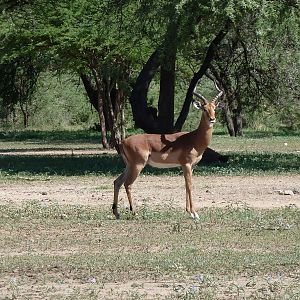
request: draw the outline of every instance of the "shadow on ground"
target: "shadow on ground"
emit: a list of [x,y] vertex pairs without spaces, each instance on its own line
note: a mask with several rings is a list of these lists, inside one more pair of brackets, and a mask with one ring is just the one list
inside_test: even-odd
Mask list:
[[[122,160],[118,155],[105,153],[100,155],[85,155],[71,156],[73,155],[59,156],[48,155],[43,156],[39,155],[6,155],[0,156],[0,174],[15,175],[21,174],[36,175],[51,175],[74,176],[94,174],[95,175],[110,175],[114,176],[120,174],[124,168],[124,164]],[[222,163],[206,165],[199,163],[194,169],[194,174],[201,175],[251,175],[269,173],[300,173],[300,156],[296,154],[271,153],[248,153],[244,154],[236,153],[230,153],[230,159],[227,163]],[[161,175],[163,174],[170,175],[180,174],[180,168],[170,169],[156,169],[147,166],[142,173],[146,174]]]

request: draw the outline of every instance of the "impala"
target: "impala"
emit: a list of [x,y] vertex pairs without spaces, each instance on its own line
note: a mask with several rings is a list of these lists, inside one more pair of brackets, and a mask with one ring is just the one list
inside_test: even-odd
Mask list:
[[120,151],[126,166],[125,170],[114,182],[114,201],[112,207],[113,213],[117,219],[119,218],[118,207],[118,200],[120,187],[124,184],[130,207],[130,209],[134,214],[134,210],[131,192],[132,185],[142,170],[147,164],[154,167],[161,168],[171,168],[181,166],[185,178],[186,198],[186,211],[190,214],[193,219],[200,219],[194,208],[192,196],[192,167],[200,161],[205,150],[211,141],[212,137],[213,125],[216,121],[215,116],[215,110],[217,106],[217,100],[221,97],[223,93],[219,88],[215,81],[215,86],[219,93],[210,103],[195,89],[193,93],[200,101],[194,99],[193,103],[196,108],[202,110],[202,114],[200,123],[197,129],[191,132],[179,132],[171,134],[143,134],[133,135],[123,140],[120,145]]

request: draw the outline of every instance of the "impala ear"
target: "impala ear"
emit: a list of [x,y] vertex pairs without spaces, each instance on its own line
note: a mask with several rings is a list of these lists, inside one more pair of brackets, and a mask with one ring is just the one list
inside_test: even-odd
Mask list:
[[196,109],[202,109],[202,105],[199,101],[193,100],[193,104]]

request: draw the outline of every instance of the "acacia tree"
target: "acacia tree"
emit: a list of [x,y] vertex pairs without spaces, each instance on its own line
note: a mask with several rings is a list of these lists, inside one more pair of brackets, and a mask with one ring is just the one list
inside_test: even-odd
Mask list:
[[51,56],[51,68],[76,72],[82,79],[90,101],[98,112],[101,130],[102,143],[105,149],[110,146],[107,137],[107,131],[111,132],[111,142],[113,143],[120,138],[119,128],[121,113],[127,89],[129,72],[130,57],[128,53],[128,48],[119,36],[119,18],[121,14],[118,10],[110,11],[110,2],[88,1],[84,0],[62,1],[56,3],[45,0],[38,0],[33,2],[29,1],[19,2],[9,1],[8,10],[2,12],[1,20],[3,25],[0,35],[6,42],[0,49],[0,59],[14,62],[16,55],[35,53]]
[[[243,125],[243,114],[247,111],[253,111],[261,109],[267,109],[270,105],[274,106],[280,104],[281,110],[285,105],[280,99],[282,92],[294,91],[298,90],[299,96],[299,84],[294,73],[299,73],[299,60],[295,59],[299,53],[299,9],[290,3],[275,2],[267,4],[267,8],[245,16],[245,23],[234,27],[222,42],[210,67],[211,75],[220,82],[219,83],[225,91],[225,102],[224,117],[230,136],[241,136]],[[290,103],[297,99],[297,93],[290,93],[289,102]],[[293,80],[292,89],[287,89]],[[292,77],[287,74],[294,74]],[[292,52],[294,57],[290,56]],[[283,58],[282,53],[285,53]]]
[[[192,98],[194,88],[197,82],[204,74],[214,56],[215,49],[220,42],[228,32],[230,21],[227,15],[222,13],[221,6],[225,6],[220,2],[216,3],[215,11],[213,11],[213,2],[208,2],[204,4],[197,1],[190,1],[186,3],[179,1],[175,2],[161,1],[157,2],[151,1],[151,5],[152,11],[161,11],[161,7],[165,4],[164,12],[168,12],[157,18],[164,18],[165,29],[161,34],[160,43],[150,57],[140,73],[137,79],[130,98],[134,119],[137,126],[143,128],[146,132],[165,133],[181,130],[187,116]],[[205,40],[206,37],[206,43],[197,44],[198,60],[202,61],[200,70],[193,75],[190,86],[187,91],[187,97],[183,104],[182,110],[176,123],[174,117],[174,95],[176,64],[176,59],[180,52],[184,51],[190,54],[190,51],[186,50],[188,43],[194,42],[200,36]],[[160,90],[157,109],[148,106],[147,95],[150,83],[159,69],[160,71]],[[155,33],[151,31],[147,36],[157,38],[160,32],[158,29]],[[193,60],[195,57],[185,57],[187,62]],[[144,5],[148,7],[149,1]],[[203,28],[203,24],[208,24],[204,27]],[[151,26],[149,30],[153,30]]]
[[[22,7],[17,14],[7,11],[2,14],[0,35],[4,43],[0,47],[0,56],[9,56],[13,61],[15,53],[41,53],[49,55],[55,68],[72,70],[81,76],[91,103],[98,110],[102,134],[102,142],[105,148],[110,145],[105,135],[109,129],[115,141],[119,139],[119,127],[122,104],[131,87],[132,80],[137,76],[130,99],[135,123],[147,132],[169,132],[181,130],[189,111],[193,90],[196,84],[213,64],[219,56],[223,64],[223,58],[219,46],[226,36],[232,37],[232,30],[238,29],[247,20],[246,26],[250,26],[253,32],[259,31],[263,26],[268,27],[275,21],[270,19],[265,20],[265,14],[259,14],[255,23],[248,22],[246,16],[255,14],[258,9],[267,13],[269,8],[277,5],[280,1],[267,2],[258,0],[204,1],[193,0],[185,1],[152,0],[132,1],[127,0],[119,1],[78,0],[53,2],[46,0],[21,1]],[[179,58],[194,66],[194,72],[190,73],[190,81],[185,99],[182,104],[182,109],[176,122],[174,115],[174,91],[177,67],[177,62]],[[150,83],[157,72],[160,72],[160,91],[157,108],[149,106],[147,96]],[[284,7],[291,2],[282,3]],[[143,63],[142,71],[138,73]]]
[[29,108],[34,90],[35,92],[36,84],[40,70],[37,64],[32,57],[18,57],[13,62],[4,64],[0,64],[0,72],[2,75],[0,79],[0,96],[2,99],[2,109],[5,113],[5,117],[8,117],[9,114],[14,113],[16,105],[19,105],[23,116],[23,124],[25,128],[28,126],[30,113]]
[[[124,43],[118,39],[119,33],[118,27],[120,15],[118,10],[110,10],[109,3],[105,2],[80,0],[73,0],[72,2],[68,1],[53,5],[53,9],[55,12],[55,22],[53,22],[53,15],[45,15],[40,23],[45,24],[45,18],[47,27],[54,31],[53,39],[53,43],[48,45],[50,51],[55,51],[58,57],[56,61],[57,67],[69,68],[80,75],[90,101],[93,106],[98,112],[101,131],[102,144],[105,149],[118,143],[121,138],[120,127],[122,123],[121,119],[123,106],[127,89],[127,82],[129,74],[129,61],[125,46],[121,48]],[[107,134],[108,130],[111,137],[109,142]]]
[[[288,11],[296,10],[293,3],[277,1],[271,2],[251,1],[218,1],[202,3],[198,1],[176,2],[171,4],[161,1],[157,4],[152,1],[145,6],[151,10],[157,19],[164,18],[165,27],[160,39],[156,37],[161,32],[150,27],[150,32],[147,36],[154,37],[160,42],[144,66],[138,77],[130,98],[134,119],[138,127],[142,128],[147,132],[171,132],[181,130],[188,114],[194,88],[197,83],[209,69],[227,92],[225,100],[227,100],[227,121],[231,135],[241,135],[242,106],[246,105],[256,109],[259,99],[273,94],[274,79],[270,62],[271,54],[270,48],[263,48],[268,38],[266,33],[281,14],[283,9],[287,10],[285,16],[281,16],[285,22],[290,19],[290,27],[294,26],[297,19],[288,15]],[[191,63],[198,64],[198,70],[191,74],[191,80],[178,118],[174,124],[174,88],[176,64],[174,62],[179,55],[184,58],[186,64]],[[150,84],[158,70],[160,70],[160,91],[157,109],[148,106],[147,94]],[[153,12],[166,4],[166,13],[159,17]],[[164,119],[166,126],[161,126]]]

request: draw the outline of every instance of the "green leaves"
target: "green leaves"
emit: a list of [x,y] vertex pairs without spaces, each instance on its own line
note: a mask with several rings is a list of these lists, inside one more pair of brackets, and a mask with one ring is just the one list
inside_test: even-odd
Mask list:
[[[223,28],[228,17],[233,22],[235,31],[239,31],[246,48],[249,63],[247,69],[242,66],[229,61],[227,53],[221,57],[222,63],[234,66],[239,79],[246,83],[247,76],[239,76],[242,70],[255,75],[255,79],[245,90],[242,96],[253,101],[243,101],[250,106],[263,98],[261,93],[256,93],[255,80],[259,82],[263,72],[278,78],[278,82],[287,82],[291,86],[295,85],[299,61],[297,54],[299,47],[300,23],[299,8],[294,1],[238,0],[178,0],[174,1],[162,0],[105,1],[91,0],[64,0],[60,1],[46,0],[34,1],[6,1],[0,19],[0,63],[7,63],[19,57],[28,55],[48,58],[53,68],[60,70],[65,69],[77,72],[90,72],[91,66],[95,67],[106,75],[113,77],[117,74],[127,78],[127,84],[135,78],[142,64],[146,62],[155,49],[162,47],[167,57],[171,49],[177,49],[177,72],[178,82],[184,83],[189,80],[202,61],[209,45],[216,35]],[[266,90],[268,95],[272,87],[277,86],[273,81],[261,86],[260,90]],[[229,51],[235,33],[232,29],[228,36],[227,44]],[[298,94],[291,89],[281,89],[293,99]],[[238,61],[246,49],[239,48],[236,54]],[[279,66],[281,76],[271,72]],[[168,33],[175,30],[171,39]],[[284,63],[286,55],[289,61]],[[7,2],[12,4],[8,9]],[[127,67],[120,68],[121,64]]]

